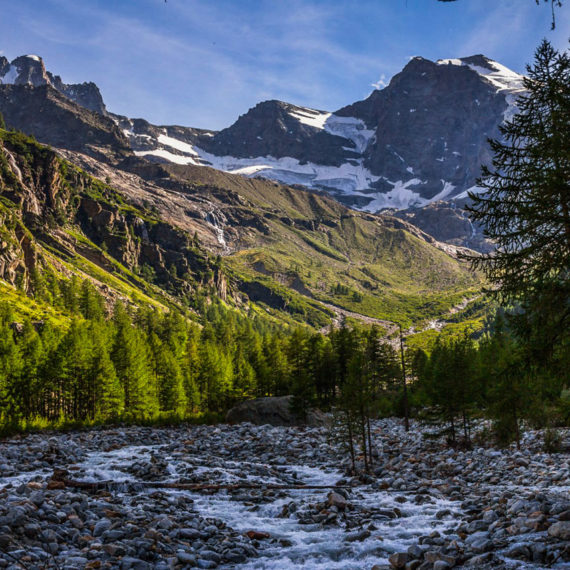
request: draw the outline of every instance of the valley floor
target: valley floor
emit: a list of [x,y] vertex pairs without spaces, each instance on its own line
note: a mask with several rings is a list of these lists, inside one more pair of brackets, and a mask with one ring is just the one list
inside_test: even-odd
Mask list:
[[[570,454],[543,454],[541,433],[526,432],[521,452],[478,447],[466,452],[448,449],[440,442],[423,439],[416,424],[407,435],[398,420],[378,420],[372,426],[377,454],[372,474],[356,479],[346,475],[349,460],[339,444],[331,440],[328,429],[239,425],[197,426],[163,429],[135,427],[16,437],[0,442],[0,568],[202,568],[283,569],[292,568],[325,569],[439,568],[466,566],[477,568],[568,568],[570,564]],[[229,489],[194,490],[152,487],[163,482],[233,486]],[[112,482],[103,489],[88,490],[73,488],[68,481]],[[53,478],[54,468],[68,471]],[[304,484],[323,488],[294,488]]]

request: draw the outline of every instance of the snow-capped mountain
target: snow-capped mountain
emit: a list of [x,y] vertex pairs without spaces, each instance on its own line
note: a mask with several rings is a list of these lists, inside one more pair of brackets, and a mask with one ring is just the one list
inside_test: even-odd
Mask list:
[[9,126],[34,135],[39,141],[114,162],[125,160],[123,167],[128,170],[138,160],[212,168],[239,175],[269,179],[290,185],[299,185],[328,192],[339,201],[353,208],[372,212],[402,210],[399,215],[442,241],[483,251],[489,248],[479,228],[474,228],[462,209],[469,190],[475,190],[481,164],[490,164],[491,156],[487,139],[500,137],[499,125],[516,111],[516,98],[524,89],[522,76],[481,55],[433,62],[416,56],[381,90],[375,90],[367,98],[333,112],[311,109],[276,100],[260,102],[227,128],[218,132],[179,126],[155,126],[143,119],[133,119],[108,113],[96,84],[67,85],[47,70],[40,56],[27,55],[11,61],[0,56],[0,110]]
[[243,175],[264,177],[288,184],[299,184],[328,191],[340,200],[356,208],[372,211],[418,207],[441,200],[465,196],[479,175],[481,164],[488,164],[491,159],[486,139],[499,136],[498,125],[514,113],[516,96],[523,90],[522,76],[481,55],[457,59],[430,61],[416,56],[384,89],[373,91],[368,98],[343,108],[333,113],[301,107],[278,101],[259,102],[231,126],[217,133],[177,127],[156,127],[122,118],[120,123],[137,154],[153,160],[206,166]]
[[93,82],[87,82],[80,84],[64,84],[59,76],[55,76],[45,68],[42,58],[36,55],[23,55],[10,62],[4,56],[0,56],[0,85],[26,85],[34,87],[49,85],[70,99],[83,107],[101,114],[106,114],[106,109],[98,87]]
[[332,112],[306,108],[275,100],[258,103],[229,127],[218,132],[175,126],[155,126],[142,119],[132,119],[108,114],[96,84],[65,85],[60,78],[47,71],[40,56],[26,55],[12,61],[0,56],[0,85],[50,86],[83,107],[112,118],[126,136],[135,154],[153,161],[205,166],[251,177],[262,177],[288,184],[298,184],[328,191],[345,204],[368,211],[421,207],[437,201],[466,196],[480,174],[480,166],[491,161],[487,139],[499,137],[498,125],[514,113],[516,96],[523,91],[522,76],[481,55],[434,62],[415,56],[385,89],[373,91],[368,98]]

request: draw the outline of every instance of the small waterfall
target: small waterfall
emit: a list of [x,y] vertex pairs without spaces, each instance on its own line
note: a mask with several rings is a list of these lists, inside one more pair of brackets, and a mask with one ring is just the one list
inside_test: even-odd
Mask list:
[[228,251],[229,249],[226,242],[224,233],[223,226],[226,220],[222,213],[218,211],[212,210],[206,214],[205,218],[206,222],[210,224],[214,229],[216,233],[218,242],[223,246],[224,251]]

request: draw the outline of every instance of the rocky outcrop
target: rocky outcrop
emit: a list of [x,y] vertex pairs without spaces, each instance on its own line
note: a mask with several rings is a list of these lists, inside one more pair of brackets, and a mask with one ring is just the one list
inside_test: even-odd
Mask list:
[[423,208],[413,208],[392,213],[394,216],[407,221],[439,241],[462,247],[466,247],[481,252],[491,252],[494,248],[494,244],[483,235],[483,229],[469,219],[467,212],[454,201],[433,203]]
[[291,411],[293,396],[282,396],[280,397],[267,397],[244,401],[230,409],[225,417],[228,423],[236,423],[247,422],[258,425],[290,426],[299,425],[321,426],[328,424],[328,417],[319,410],[310,410],[307,414],[305,420],[301,420]]
[[229,293],[226,279],[217,263],[197,247],[188,233],[155,216],[151,212],[126,204],[114,190],[61,160],[53,151],[36,143],[19,133],[4,132],[0,140],[0,196],[4,199],[0,204],[0,278],[27,290],[30,285],[30,278],[37,266],[51,265],[54,260],[46,260],[44,246],[69,260],[79,254],[106,271],[115,272],[113,258],[129,270],[128,276],[137,287],[142,280],[132,275],[138,273],[144,279],[185,295],[201,285],[215,288],[223,299]]
[[0,84],[25,85],[35,87],[49,85],[70,99],[86,109],[105,115],[106,109],[98,87],[93,82],[78,84],[64,84],[60,76],[54,75],[46,69],[41,57],[34,55],[25,55],[14,59],[10,64],[5,57],[0,58]]
[[23,84],[19,85],[0,85],[0,110],[8,127],[22,131],[33,136],[41,142],[58,147],[92,153],[97,153],[102,158],[100,149],[107,149],[108,154],[115,156],[125,156],[131,152],[128,142],[112,120],[98,113],[88,110],[71,100],[48,84],[37,86]]
[[425,200],[445,191],[445,183],[454,187],[447,193],[450,197],[473,186],[480,173],[481,164],[490,164],[491,155],[487,139],[499,136],[498,127],[503,120],[508,105],[504,93],[467,65],[441,64],[417,56],[409,62],[402,72],[396,75],[385,89],[374,91],[367,99],[341,109],[336,114],[360,118],[377,134],[366,150],[364,163],[372,173],[381,177],[375,186],[388,191],[397,180],[405,182],[415,179],[415,183],[407,187]]
[[293,157],[303,161],[338,166],[347,160],[357,158],[354,142],[339,136],[335,136],[317,127],[299,121],[296,116],[304,111],[304,109],[281,101],[272,100],[259,103],[243,115],[231,126],[219,132],[213,137],[201,137],[199,144],[214,154],[221,156],[228,155],[245,158],[270,155],[275,158]]

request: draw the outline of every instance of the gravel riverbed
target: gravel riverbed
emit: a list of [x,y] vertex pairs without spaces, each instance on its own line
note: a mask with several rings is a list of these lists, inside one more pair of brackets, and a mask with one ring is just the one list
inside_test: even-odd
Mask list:
[[[469,451],[452,450],[438,441],[423,439],[417,424],[406,434],[398,420],[381,420],[373,423],[373,436],[377,454],[371,475],[356,477],[347,476],[348,457],[330,438],[327,428],[293,428],[249,425],[190,426],[166,429],[133,427],[17,437],[0,442],[0,568],[19,569],[133,568],[344,569],[443,569],[455,567],[490,568],[570,568],[570,457],[569,453],[544,454],[541,433],[526,432],[521,451],[477,447]],[[88,490],[73,488],[51,477],[56,469],[67,470],[66,479],[88,482],[112,481],[108,488]],[[199,490],[154,488],[148,484],[165,483],[231,485],[235,488]],[[310,489],[293,488],[305,484],[324,488]],[[567,444],[570,432],[562,433]]]

